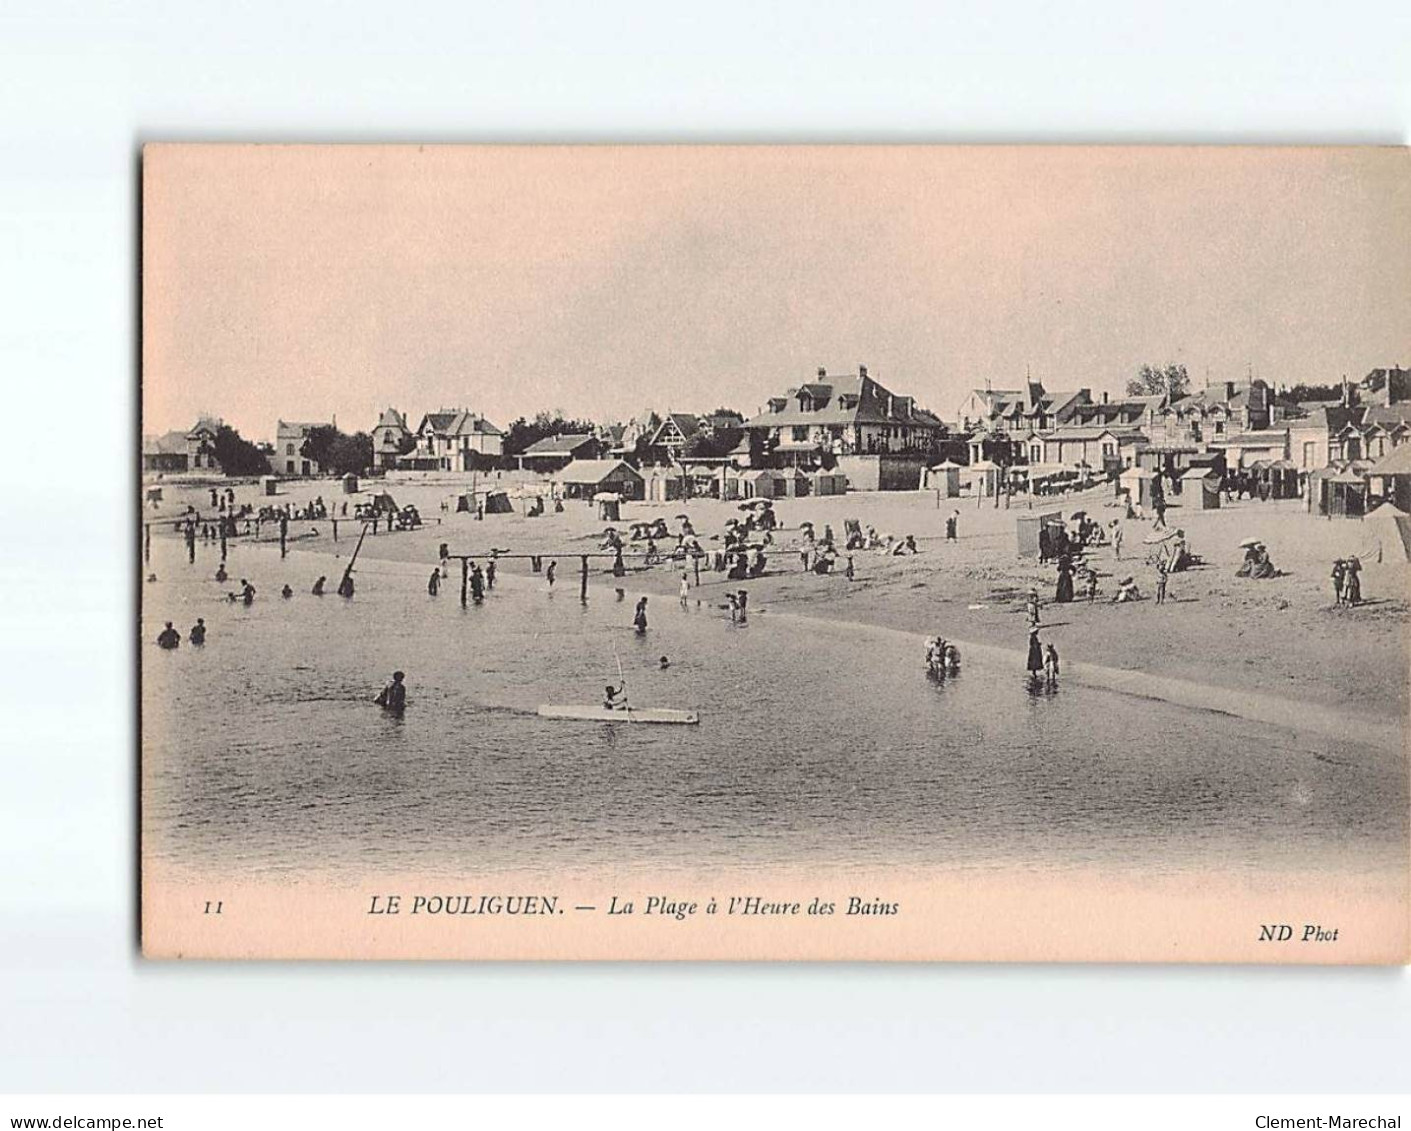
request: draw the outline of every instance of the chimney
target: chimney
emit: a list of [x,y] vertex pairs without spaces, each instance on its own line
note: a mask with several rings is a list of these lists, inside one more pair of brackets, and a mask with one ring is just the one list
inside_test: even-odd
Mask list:
[[859,375],[861,378],[865,378],[868,376],[867,371],[867,366],[859,364]]
[[1102,394],[1102,404],[1106,406],[1109,402],[1109,395],[1108,391],[1104,390]]

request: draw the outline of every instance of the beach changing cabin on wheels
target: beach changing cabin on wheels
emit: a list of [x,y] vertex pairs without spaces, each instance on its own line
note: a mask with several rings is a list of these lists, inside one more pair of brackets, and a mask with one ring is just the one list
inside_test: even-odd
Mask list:
[[1119,493],[1126,491],[1134,505],[1150,508],[1154,496],[1156,473],[1146,468],[1134,467],[1123,470],[1118,481]]

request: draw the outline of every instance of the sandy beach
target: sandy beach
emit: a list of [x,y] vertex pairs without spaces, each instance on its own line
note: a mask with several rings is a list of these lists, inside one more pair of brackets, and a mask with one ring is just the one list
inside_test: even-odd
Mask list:
[[[1043,600],[1043,638],[1057,645],[1070,678],[1094,679],[1130,692],[1276,722],[1286,706],[1291,720],[1334,731],[1344,725],[1393,736],[1408,714],[1408,616],[1411,570],[1372,522],[1310,518],[1300,501],[1239,500],[1207,512],[1172,506],[1166,525],[1183,529],[1204,565],[1171,576],[1165,605],[1152,601],[1156,570],[1145,561],[1150,524],[1127,519],[1121,560],[1103,546],[1087,557],[1102,580],[1097,600],[1054,605],[1055,567],[1018,556],[1015,529],[1018,516],[1031,510],[1084,509],[1105,522],[1119,515],[1106,486],[1056,501],[939,499],[931,492],[879,492],[780,500],[774,506],[784,528],[775,532],[766,576],[741,583],[704,568],[690,599],[723,606],[727,590],[747,588],[752,610],[861,623],[1011,651],[1018,672],[1028,631],[1022,596],[1035,587]],[[460,485],[432,480],[363,485],[391,491],[399,505],[416,504],[426,523],[420,530],[368,536],[359,558],[360,584],[407,584],[420,593],[424,580],[409,570],[405,582],[376,574],[374,562],[434,564],[442,541],[453,553],[487,557],[491,549],[558,560],[557,587],[577,591],[580,555],[597,553],[605,525],[592,505],[570,500],[562,513],[475,516],[440,507]],[[798,553],[802,521],[841,537],[846,517],[899,537],[915,535],[920,554],[894,557],[879,550],[854,553],[855,578],[803,572]],[[675,531],[677,514],[688,514],[706,549],[717,547],[726,520],[742,513],[736,503],[697,499],[682,503],[625,503],[619,527],[662,516]],[[629,553],[627,577],[612,578],[606,558],[591,558],[590,594],[609,587],[676,600],[682,568],[669,562],[648,569]],[[370,496],[342,496],[333,480],[284,482],[276,500],[260,499],[253,483],[236,486],[237,502],[302,504],[318,495],[338,506]],[[291,522],[291,546],[342,558],[352,551],[358,527],[348,519],[334,542],[329,522]],[[1337,608],[1328,575],[1333,558],[1354,554],[1364,562],[1362,607]],[[189,504],[210,513],[208,488],[167,482],[160,509],[144,508],[144,521],[178,516]],[[1282,576],[1261,582],[1237,578],[1241,539],[1263,539]],[[1132,573],[1145,598],[1137,603],[1111,604],[1116,579]],[[959,510],[958,541],[944,541],[945,517]],[[531,575],[527,560],[501,560],[501,572]],[[215,562],[215,550],[198,542],[198,553]],[[266,524],[260,541],[278,539]],[[157,537],[176,537],[158,526]]]

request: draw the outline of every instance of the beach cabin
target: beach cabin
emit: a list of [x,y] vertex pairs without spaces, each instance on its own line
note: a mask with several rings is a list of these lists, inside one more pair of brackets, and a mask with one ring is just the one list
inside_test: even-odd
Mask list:
[[1325,479],[1324,512],[1328,517],[1361,518],[1366,512],[1367,483],[1363,477],[1347,469]]
[[1132,467],[1123,471],[1117,481],[1119,495],[1125,492],[1130,498],[1133,504],[1146,509],[1151,507],[1154,496],[1154,486],[1157,477],[1154,471],[1141,467]]
[[621,520],[621,497],[614,492],[603,492],[595,495],[593,499],[597,506],[597,515],[599,520],[614,522]]
[[261,491],[264,496],[276,496],[278,492],[278,480],[276,476],[271,475],[261,476]]
[[811,494],[822,496],[840,495],[846,492],[847,479],[845,474],[840,471],[817,471],[811,478]]
[[970,464],[966,470],[966,477],[970,484],[972,493],[981,498],[993,498],[998,494],[1001,482],[1002,468],[994,462],[987,460],[981,460]]
[[961,465],[949,460],[940,463],[927,468],[925,474],[925,488],[939,492],[940,498],[955,498],[960,494],[960,481]]
[[1055,528],[1062,529],[1065,524],[1062,510],[1022,512],[1016,516],[1016,535],[1018,555],[1022,558],[1038,558],[1041,552],[1041,532],[1047,527],[1051,531]]
[[564,497],[568,499],[590,499],[599,493],[612,492],[627,500],[642,500],[645,495],[645,481],[640,473],[622,460],[596,460],[577,460],[567,466],[556,478],[562,484]]
[[1191,467],[1180,476],[1180,493],[1183,507],[1195,510],[1211,510],[1220,508],[1220,498],[1221,476],[1210,467]]
[[742,477],[743,489],[743,497],[747,499],[754,498],[771,499],[777,497],[776,482],[773,471],[769,469],[759,469],[745,473]]
[[360,488],[358,476],[352,473],[348,473],[342,477],[342,490],[345,495],[357,494]]

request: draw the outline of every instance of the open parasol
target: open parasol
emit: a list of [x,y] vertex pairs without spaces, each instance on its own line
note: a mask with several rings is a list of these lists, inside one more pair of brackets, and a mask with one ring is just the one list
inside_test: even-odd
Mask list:
[[1260,545],[1261,544],[1259,540],[1255,538],[1246,538],[1239,543],[1239,547],[1245,549],[1250,549]]

